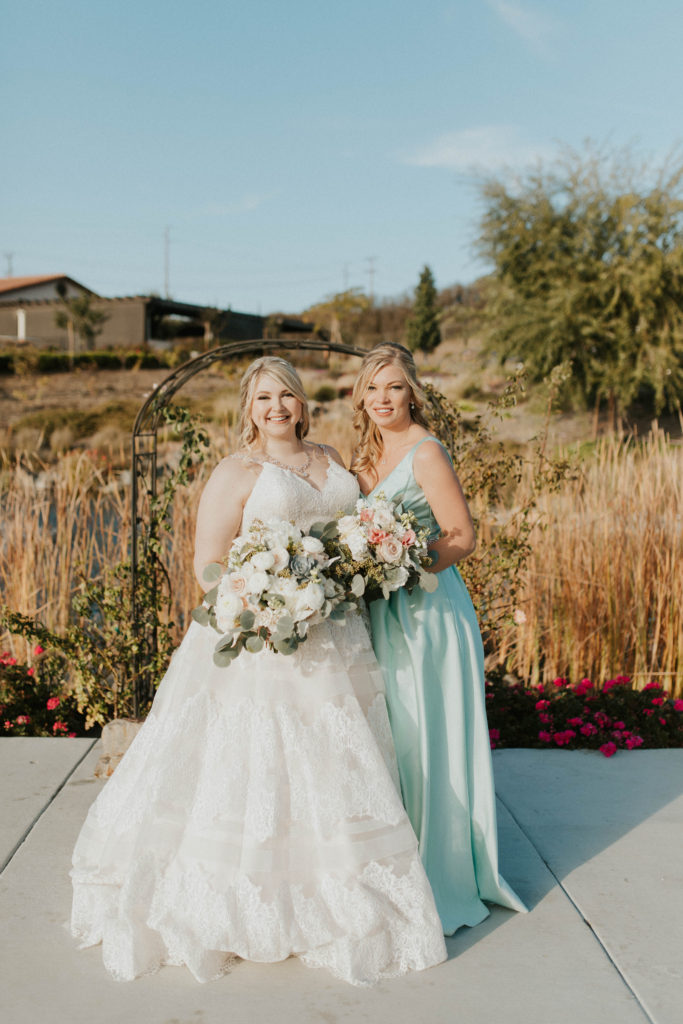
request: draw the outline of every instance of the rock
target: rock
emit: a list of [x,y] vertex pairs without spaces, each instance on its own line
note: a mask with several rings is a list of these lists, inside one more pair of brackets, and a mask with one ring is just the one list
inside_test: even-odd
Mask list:
[[95,768],[95,776],[100,777],[110,777],[140,729],[143,723],[130,719],[116,719],[105,724],[102,731],[102,738],[103,752]]

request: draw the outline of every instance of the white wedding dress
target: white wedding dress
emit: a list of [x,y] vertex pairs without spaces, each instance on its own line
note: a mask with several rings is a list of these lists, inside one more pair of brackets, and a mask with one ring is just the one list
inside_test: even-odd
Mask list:
[[[217,668],[211,660],[218,633],[193,622],[172,660],[145,723],[118,768],[91,807],[74,850],[72,932],[84,947],[102,942],[104,964],[116,979],[129,980],[167,964],[186,965],[200,982],[223,975],[239,958],[270,963],[295,954],[310,967],[326,967],[339,978],[358,986],[434,965],[446,959],[442,928],[418,852],[416,839],[399,797],[398,778],[381,677],[363,621],[354,613],[343,623],[324,622],[311,628],[307,639],[293,655],[243,653],[227,668]],[[272,463],[265,463],[244,509],[243,528],[255,519],[288,518],[303,529],[351,508],[359,493],[354,478],[332,461],[322,490]]]

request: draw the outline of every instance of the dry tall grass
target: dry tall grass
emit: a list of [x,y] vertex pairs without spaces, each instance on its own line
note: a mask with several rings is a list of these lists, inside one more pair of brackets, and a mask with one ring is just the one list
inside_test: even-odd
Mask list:
[[[683,686],[683,449],[656,435],[641,444],[606,439],[584,463],[580,478],[542,500],[542,522],[532,536],[532,553],[520,608],[527,617],[524,625],[510,623],[500,654],[523,679],[538,681],[556,676],[606,678],[619,673],[632,675],[640,686],[653,677],[679,692]],[[66,624],[70,601],[80,571],[92,577],[101,566],[127,558],[130,526],[129,489],[117,474],[92,455],[71,453],[36,479],[19,459],[5,466],[0,481],[0,602],[26,614],[36,614],[53,628]],[[199,593],[191,571],[195,511],[199,494],[211,466],[236,439],[216,439],[215,454],[175,503],[172,525],[166,539],[165,560],[174,589],[171,613],[179,640]],[[336,444],[348,457],[350,422],[331,413],[315,425],[312,435]],[[0,635],[0,647],[22,658],[28,653],[22,640]]]
[[545,682],[559,675],[577,680],[585,676],[602,681],[617,674],[629,674],[640,688],[652,678],[679,694],[683,686],[683,447],[670,445],[662,434],[655,433],[639,444],[614,438],[603,440],[584,464],[579,479],[567,483],[559,493],[545,496],[541,504],[542,519],[532,536],[532,553],[520,607],[527,622],[509,627],[503,656],[523,679]]

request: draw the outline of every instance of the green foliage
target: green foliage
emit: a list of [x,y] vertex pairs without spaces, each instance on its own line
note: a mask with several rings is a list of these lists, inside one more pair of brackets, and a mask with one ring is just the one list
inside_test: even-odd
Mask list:
[[332,401],[337,397],[337,390],[333,385],[325,384],[322,385],[314,392],[313,397],[314,401],[324,403]]
[[429,267],[425,266],[422,271],[415,292],[415,300],[412,314],[406,325],[406,344],[413,351],[418,349],[424,352],[431,352],[438,346],[441,340],[437,302],[437,293],[433,276]]
[[0,375],[15,375],[65,373],[75,368],[107,370],[172,368],[188,359],[190,353],[184,349],[176,349],[166,352],[158,352],[138,349],[132,350],[116,350],[104,349],[78,352],[73,355],[64,351],[27,347],[20,350],[0,352]]
[[[495,442],[492,437],[493,425],[506,416],[506,410],[515,405],[524,390],[524,373],[520,370],[509,381],[501,394],[489,402],[485,410],[470,421],[466,430],[461,415],[446,398],[429,384],[424,387],[428,398],[427,416],[430,429],[448,448],[471,509],[478,540],[477,550],[458,566],[475,605],[487,654],[494,656],[501,646],[501,637],[517,602],[517,595],[523,584],[523,572],[531,551],[529,539],[533,527],[538,518],[537,505],[540,495],[556,489],[575,472],[570,460],[547,453],[547,420],[544,432],[530,444],[527,454],[511,451],[501,442]],[[532,485],[526,502],[501,515],[507,496],[512,492],[530,462]],[[562,382],[562,372],[557,372],[551,377],[548,404],[549,413]]]
[[570,362],[574,393],[594,403],[607,398],[612,409],[626,410],[636,399],[649,394],[656,410],[676,407],[683,385],[683,163],[656,171],[646,167],[636,171],[626,154],[606,155],[589,150],[584,157],[571,151],[547,170],[540,167],[509,183],[509,179],[490,178],[481,185],[485,206],[479,243],[480,254],[495,267],[488,294],[489,349],[501,358],[522,359],[532,381],[544,380],[556,364]]
[[[105,568],[95,580],[81,577],[79,587],[72,600],[71,621],[61,633],[47,628],[39,619],[17,613],[6,607],[0,608],[0,624],[12,633],[22,636],[61,656],[68,679],[68,691],[75,699],[78,712],[84,714],[86,729],[115,717],[133,717],[136,707],[136,686],[140,680],[151,680],[157,686],[164,672],[173,649],[172,624],[168,619],[170,588],[163,567],[163,534],[168,525],[171,506],[178,487],[187,484],[193,464],[203,459],[208,443],[207,433],[198,428],[185,409],[171,406],[163,410],[163,418],[182,437],[182,449],[177,467],[166,479],[162,491],[151,500],[148,528],[139,545],[134,615],[130,560]],[[153,635],[157,641],[152,645],[145,640]],[[138,712],[143,715],[147,709],[139,708]]]
[[80,338],[87,349],[92,349],[97,337],[102,331],[109,316],[107,312],[93,308],[91,295],[85,292],[73,297],[68,297],[66,287],[63,282],[58,282],[57,291],[64,308],[55,314],[55,322],[56,326],[69,332],[70,338],[74,336]]

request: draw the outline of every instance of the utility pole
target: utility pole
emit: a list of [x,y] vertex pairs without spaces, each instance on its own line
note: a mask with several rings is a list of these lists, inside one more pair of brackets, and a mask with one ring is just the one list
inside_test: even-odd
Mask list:
[[166,225],[164,233],[164,290],[165,298],[170,298],[170,287],[169,283],[170,271],[170,227]]
[[13,276],[13,252],[5,252],[4,256],[7,262],[7,277],[10,278]]
[[370,302],[373,303],[374,299],[374,278],[375,272],[374,265],[376,258],[374,257],[367,257],[366,261],[368,264],[369,290],[369,294]]

